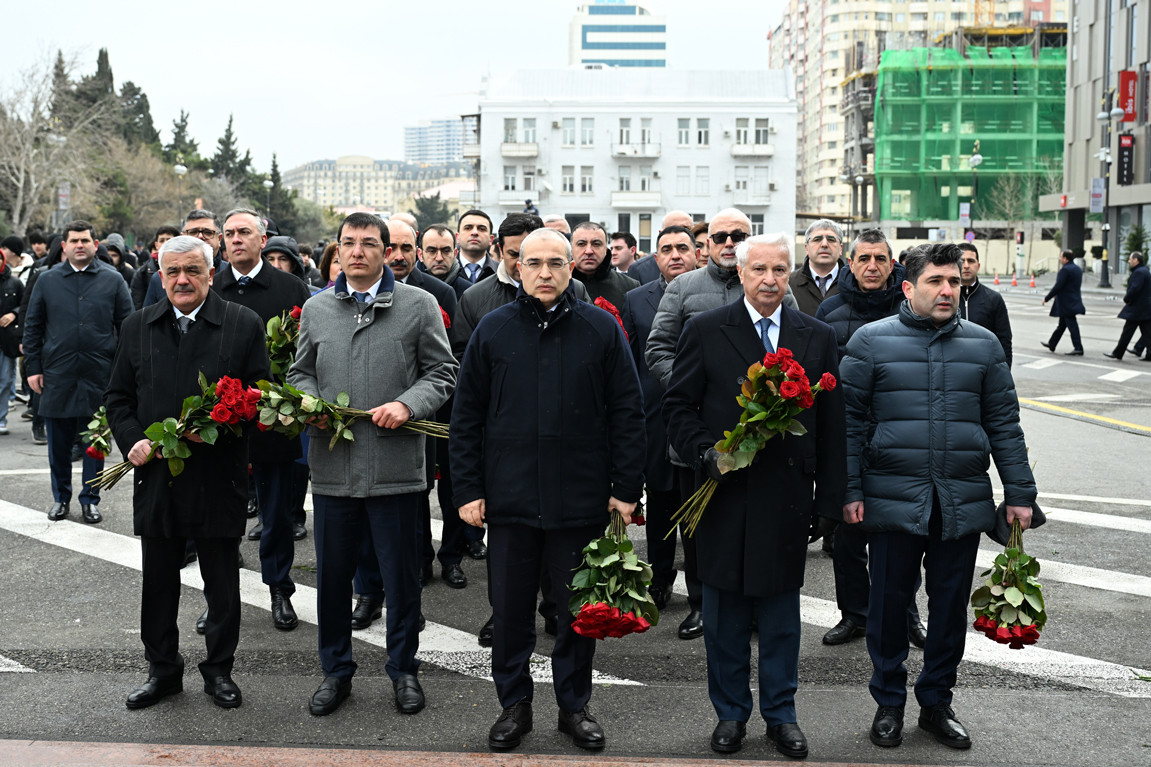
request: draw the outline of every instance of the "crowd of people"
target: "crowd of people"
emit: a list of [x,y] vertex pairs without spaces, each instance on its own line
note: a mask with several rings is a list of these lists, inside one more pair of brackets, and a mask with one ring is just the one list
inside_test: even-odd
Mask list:
[[[135,467],[132,524],[144,551],[141,628],[149,679],[126,698],[128,709],[147,708],[184,689],[177,619],[181,568],[199,559],[207,607],[195,626],[205,637],[204,690],[222,708],[243,704],[231,672],[240,631],[239,540],[256,539],[275,629],[297,629],[291,573],[295,542],[307,536],[302,504],[310,483],[317,568],[319,660],[324,679],[307,704],[316,717],[334,713],[353,689],[353,633],[386,616],[388,672],[399,711],[414,715],[426,705],[418,674],[421,590],[438,574],[451,589],[467,588],[464,558],[486,562],[490,614],[477,639],[489,648],[500,713],[488,735],[491,749],[514,749],[533,728],[532,658],[538,613],[555,642],[551,657],[559,729],[585,750],[604,747],[605,730],[589,710],[595,641],[575,633],[567,606],[573,571],[614,512],[628,522],[644,504],[653,598],[660,610],[669,604],[681,551],[688,610],[675,631],[682,640],[705,640],[708,690],[718,718],[709,745],[722,754],[740,750],[754,705],[750,688],[752,633],[758,631],[758,707],[777,750],[798,759],[809,753],[797,714],[800,602],[808,546],[819,542],[833,558],[840,622],[822,637],[829,646],[864,638],[874,666],[872,743],[890,748],[902,742],[909,646],[923,648],[923,671],[914,684],[920,727],[951,748],[969,748],[970,737],[951,706],[979,537],[996,523],[988,466],[994,459],[1005,488],[1007,518],[1028,526],[1035,496],[1011,373],[1011,330],[1002,296],[979,282],[979,254],[973,246],[935,243],[896,254],[880,229],[866,229],[848,243],[836,222],[819,219],[806,230],[800,264],[792,233],[753,235],[749,217],[732,207],[701,222],[678,210],[667,214],[647,256],[631,234],[528,210],[495,222],[481,209],[421,229],[410,215],[349,214],[330,243],[302,246],[255,211],[241,208],[223,215],[193,209],[179,227],[163,227],[148,250],[130,251],[117,233],[98,240],[92,224],[75,220],[50,242],[36,233],[0,243],[0,428],[14,381],[26,381],[35,440],[48,446],[55,521],[70,515],[73,460],[82,459],[81,517],[89,525],[101,522],[95,478],[104,460],[80,448],[79,433],[103,404],[117,446]],[[296,358],[284,381],[309,395],[371,412],[332,447],[319,420],[302,440],[260,430],[190,446],[183,473],[172,478],[144,432],[149,423],[179,414],[181,399],[200,390],[198,378],[237,377],[246,387],[271,377],[264,339],[266,322],[302,306]],[[807,432],[770,441],[746,470],[724,471],[714,446],[741,417],[735,394],[750,364],[787,349],[814,385],[825,372],[840,380],[799,417]],[[1053,350],[1066,326],[1078,354],[1078,269],[1068,257],[1053,290],[1061,325],[1047,345]],[[1121,356],[1136,329],[1149,330],[1151,289],[1142,255],[1135,253]],[[719,482],[709,510],[694,537],[675,531],[670,516],[708,477]],[[451,439],[438,441],[401,428],[412,419],[450,423]],[[430,495],[435,490],[444,522],[439,550],[432,545]],[[925,586],[932,620],[925,629],[914,597]]]

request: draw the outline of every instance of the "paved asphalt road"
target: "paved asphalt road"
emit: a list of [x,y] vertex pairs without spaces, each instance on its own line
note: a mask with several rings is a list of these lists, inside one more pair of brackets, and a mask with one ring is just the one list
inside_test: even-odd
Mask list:
[[[539,631],[536,727],[514,758],[487,757],[486,732],[499,710],[487,674],[489,655],[474,639],[488,612],[484,563],[464,560],[470,586],[457,592],[438,579],[425,590],[421,677],[430,705],[414,718],[396,713],[385,666],[383,625],[356,634],[357,673],[353,695],[336,715],[314,719],[305,704],[321,677],[316,654],[314,548],[310,537],[296,545],[297,608],[303,623],[294,633],[278,633],[272,626],[255,543],[244,542],[243,626],[235,676],[245,695],[242,708],[223,712],[201,693],[193,665],[204,656],[202,641],[191,629],[203,606],[195,567],[186,569],[181,646],[189,664],[184,693],[145,711],[126,711],[123,698],[147,673],[138,628],[139,544],[131,535],[130,483],[105,494],[99,527],[75,521],[49,523],[43,514],[51,501],[45,448],[31,443],[29,423],[12,414],[11,434],[0,439],[0,739],[0,764],[318,764],[481,761],[485,764],[578,762],[587,757],[556,732],[547,658],[553,640]],[[1151,562],[1145,554],[1151,535],[1151,499],[1146,480],[1151,433],[1151,363],[1105,359],[1120,331],[1115,294],[1090,293],[1083,323],[1086,357],[1068,358],[1041,348],[1055,322],[1039,304],[1042,290],[1003,287],[1015,331],[1015,373],[1023,420],[1049,525],[1027,536],[1028,551],[1041,559],[1050,619],[1039,646],[1012,652],[970,631],[954,705],[975,739],[970,752],[951,752],[916,729],[913,704],[903,747],[881,751],[866,738],[874,707],[866,688],[871,669],[862,640],[837,649],[821,645],[820,637],[837,619],[830,561],[814,545],[809,551],[798,701],[799,719],[811,742],[811,762],[1013,765],[1122,765],[1151,764],[1151,685],[1134,674],[1151,675]],[[681,592],[651,633],[600,643],[594,664],[600,677],[591,706],[606,728],[608,747],[595,763],[717,760],[706,744],[715,719],[707,697],[703,642],[677,640],[674,630],[688,609]],[[753,719],[740,760],[783,760],[764,740],[762,724]],[[996,545],[985,538],[980,565],[994,556]],[[915,650],[909,663],[913,675],[920,664]]]

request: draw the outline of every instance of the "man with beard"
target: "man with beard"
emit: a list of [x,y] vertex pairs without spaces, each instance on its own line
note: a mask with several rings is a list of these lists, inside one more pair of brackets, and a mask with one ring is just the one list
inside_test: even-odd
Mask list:
[[577,224],[572,234],[572,247],[575,266],[574,278],[582,282],[593,300],[602,297],[616,307],[622,307],[625,294],[630,290],[639,286],[639,282],[613,269],[608,253],[608,237],[603,227],[593,222],[588,221]]
[[490,217],[481,210],[474,209],[466,212],[460,217],[458,224],[457,241],[461,266],[468,282],[473,285],[494,273],[499,264],[487,254],[492,242],[493,227]]
[[827,219],[821,219],[810,225],[805,233],[805,245],[806,255],[803,265],[792,273],[790,283],[800,311],[814,317],[822,301],[837,294],[840,269],[847,265],[841,257],[844,245],[842,233],[838,225]]

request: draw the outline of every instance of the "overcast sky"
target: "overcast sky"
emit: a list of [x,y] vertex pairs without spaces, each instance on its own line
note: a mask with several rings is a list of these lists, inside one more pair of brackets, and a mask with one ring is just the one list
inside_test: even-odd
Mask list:
[[[403,159],[403,126],[473,111],[482,74],[533,68],[562,68],[567,66],[569,23],[580,3],[575,0],[359,0],[262,3],[210,0],[191,3],[56,0],[48,4],[12,1],[3,10],[4,39],[0,81],[6,85],[15,72],[31,65],[51,66],[58,48],[76,59],[78,75],[94,72],[98,48],[107,47],[117,87],[129,79],[147,92],[155,125],[166,143],[181,108],[190,113],[189,128],[203,155],[211,156],[232,112],[240,149],[250,148],[257,169],[266,170],[275,151],[282,171],[312,160],[357,153],[379,159]],[[680,69],[761,69],[767,67],[767,34],[782,18],[785,0],[647,0],[642,5],[667,18],[669,67]]]

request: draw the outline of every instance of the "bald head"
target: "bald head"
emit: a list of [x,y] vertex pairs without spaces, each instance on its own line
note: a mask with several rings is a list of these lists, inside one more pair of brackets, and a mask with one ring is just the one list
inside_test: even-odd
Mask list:
[[419,228],[418,223],[415,217],[409,212],[399,212],[390,216],[389,221],[398,220],[407,224],[415,233]]
[[[709,246],[711,259],[720,267],[726,269],[733,269],[736,265],[736,246],[750,235],[751,229],[750,219],[741,211],[735,208],[728,208],[720,211],[712,219],[709,224],[708,234],[711,241]],[[723,238],[720,242],[715,241],[717,237]]]
[[662,222],[661,229],[666,229],[670,226],[683,226],[691,229],[694,222],[691,216],[683,210],[674,210],[668,212],[664,217]]

